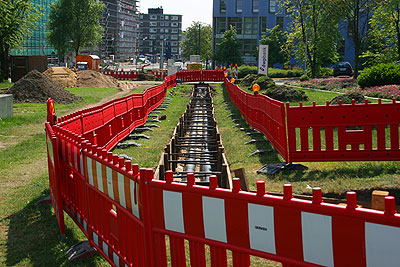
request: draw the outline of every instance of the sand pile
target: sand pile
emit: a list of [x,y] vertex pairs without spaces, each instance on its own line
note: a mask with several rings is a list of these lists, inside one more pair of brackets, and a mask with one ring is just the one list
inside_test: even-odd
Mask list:
[[66,88],[74,88],[76,87],[77,79],[77,74],[68,68],[64,67],[53,67],[48,69],[43,73],[43,74],[50,78],[60,85],[61,87]]
[[78,71],[77,74],[77,82],[76,87],[79,88],[106,88],[119,87],[119,83],[117,79],[116,79],[111,76],[104,75],[96,71],[90,70],[85,70],[83,71]]
[[69,104],[75,101],[80,101],[83,99],[75,95],[66,90],[58,85],[58,84],[48,77],[36,70],[33,70],[27,74],[13,85],[7,93],[9,94],[13,94],[14,101],[18,103],[24,102],[33,103],[45,103],[50,96],[56,103]]

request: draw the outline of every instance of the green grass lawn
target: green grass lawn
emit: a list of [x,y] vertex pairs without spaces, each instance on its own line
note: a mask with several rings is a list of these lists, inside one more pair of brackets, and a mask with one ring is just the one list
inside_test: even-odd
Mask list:
[[7,81],[3,81],[5,82],[0,82],[0,89],[3,88],[7,88],[12,87],[14,83]]

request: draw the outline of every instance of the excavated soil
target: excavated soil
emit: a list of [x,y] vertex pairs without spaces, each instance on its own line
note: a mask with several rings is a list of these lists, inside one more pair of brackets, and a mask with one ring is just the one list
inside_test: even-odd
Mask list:
[[83,71],[78,71],[77,74],[77,82],[76,87],[79,88],[106,88],[119,87],[119,81],[111,76],[104,75],[96,71],[90,70],[85,70]]
[[14,102],[19,103],[45,103],[50,96],[56,103],[67,104],[73,103],[75,101],[80,101],[83,99],[75,95],[66,90],[54,81],[48,77],[36,70],[33,70],[27,74],[13,85],[6,93],[13,95]]
[[75,88],[76,86],[77,81],[77,77],[76,73],[68,68],[64,67],[54,67],[47,69],[43,74],[50,78],[64,88]]

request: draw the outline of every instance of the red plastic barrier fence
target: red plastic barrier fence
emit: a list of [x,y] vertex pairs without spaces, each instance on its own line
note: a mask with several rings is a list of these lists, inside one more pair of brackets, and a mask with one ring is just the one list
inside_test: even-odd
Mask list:
[[100,70],[99,72],[105,75],[111,76],[119,80],[137,80],[138,78],[138,71],[118,71],[104,70]]
[[[166,172],[166,181],[153,180],[153,169],[141,169],[136,165],[108,152],[127,131],[144,122],[149,112],[162,102],[166,88],[175,83],[174,77],[167,77],[164,84],[147,90],[141,95],[135,95],[112,101],[101,106],[77,112],[59,119],[56,125],[46,124],[46,132],[49,167],[49,178],[52,201],[61,232],[65,233],[63,211],[67,212],[90,241],[112,266],[167,266],[167,255],[171,255],[171,266],[186,266],[187,261],[192,266],[227,266],[229,261],[227,252],[232,251],[232,266],[250,266],[250,255],[269,259],[296,266],[397,266],[399,262],[397,244],[400,237],[400,216],[395,209],[395,198],[385,197],[385,212],[357,208],[356,195],[353,191],[347,194],[347,207],[323,203],[320,188],[313,189],[313,201],[306,201],[293,198],[291,185],[285,185],[283,197],[265,194],[265,182],[257,182],[257,193],[240,192],[240,179],[234,179],[232,190],[217,188],[216,176],[210,177],[210,187],[195,186],[194,175],[188,174],[186,184],[172,182],[172,172]],[[274,124],[282,115],[280,105],[272,101],[270,107],[271,117],[265,115],[260,107],[267,100],[260,96],[247,96],[235,86],[225,81],[229,92],[236,105],[246,114],[246,118],[257,127]],[[377,111],[385,104],[376,104]],[[165,244],[169,237],[169,247]],[[274,132],[273,127],[266,130]],[[184,247],[187,240],[188,248]]]
[[272,99],[264,95],[254,95],[243,91],[236,85],[225,79],[225,85],[232,101],[239,110],[243,117],[245,118],[249,125],[263,133],[281,156],[287,161],[289,161],[287,146],[286,121],[285,118],[285,107],[282,102]]
[[[399,137],[400,109],[400,103],[392,102],[394,103],[384,103],[372,104],[368,103],[362,104],[349,104],[329,105],[329,101],[326,106],[296,107],[291,107],[287,103],[287,119],[288,129],[289,151],[291,161],[309,161],[313,162],[326,161],[357,161],[400,160]],[[300,138],[296,139],[296,131]]]

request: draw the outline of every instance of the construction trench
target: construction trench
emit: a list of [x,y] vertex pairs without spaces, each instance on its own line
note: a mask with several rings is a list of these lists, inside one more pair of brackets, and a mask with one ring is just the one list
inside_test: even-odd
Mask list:
[[[208,186],[210,176],[217,175],[218,187],[232,189],[232,178],[231,174],[220,135],[214,115],[214,109],[210,86],[204,83],[194,84],[190,97],[190,101],[184,114],[180,117],[171,139],[165,146],[154,174],[154,179],[165,180],[165,172],[170,170],[173,171],[174,182],[186,183],[186,178],[188,173],[193,173],[196,185],[201,185]],[[165,101],[149,115],[149,118],[143,126],[137,128],[122,142],[116,145],[116,148],[123,148],[131,146],[141,146],[140,143],[127,140],[136,140],[150,137],[142,133],[145,131],[153,131],[152,127],[160,127],[155,123],[160,121],[156,119],[152,119],[153,116],[159,116],[169,105],[169,99],[165,97]],[[131,159],[130,155],[119,154],[119,156],[127,159]],[[174,92],[173,88],[169,93],[171,97]]]

